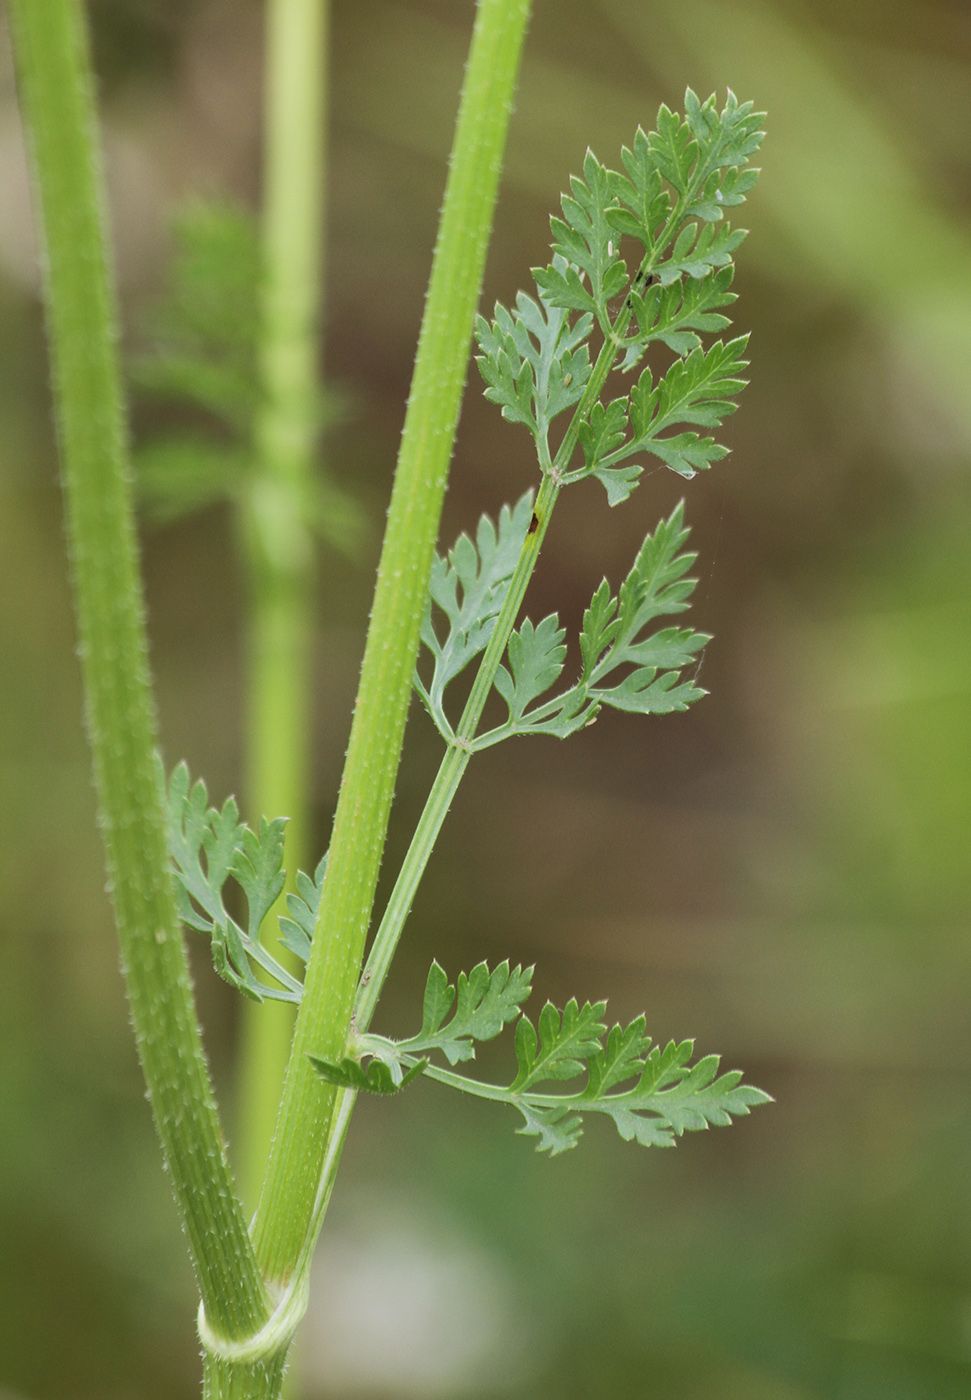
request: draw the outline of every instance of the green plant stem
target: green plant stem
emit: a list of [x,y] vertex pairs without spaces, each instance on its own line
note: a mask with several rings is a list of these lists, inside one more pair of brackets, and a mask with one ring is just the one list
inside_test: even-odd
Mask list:
[[[262,318],[260,361],[262,396],[256,422],[258,469],[245,510],[244,540],[249,573],[248,704],[246,752],[248,806],[254,822],[262,815],[288,814],[285,860],[291,890],[297,869],[309,866],[310,704],[313,622],[314,542],[306,522],[319,430],[318,333],[321,313],[327,64],[330,0],[268,0],[266,12]],[[245,1004],[238,1092],[239,1167],[243,1198],[255,1207],[268,1155],[293,1028],[293,1009],[285,1003]],[[269,917],[285,910],[285,893]]]
[[155,757],[156,736],[128,468],[128,449],[116,352],[117,314],[108,272],[102,221],[103,198],[87,33],[78,0],[14,0],[8,5],[22,106],[31,147],[45,247],[46,300],[89,733],[108,869],[135,1034],[156,1121],[188,1239],[210,1325],[227,1338],[243,1337],[267,1320],[267,1299],[230,1174],[206,1067],[168,869],[162,787]]
[[244,1365],[215,1356],[207,1351],[204,1355],[203,1400],[269,1400],[280,1395],[283,1386],[286,1352],[277,1356],[270,1362],[259,1362]]
[[257,1253],[268,1278],[285,1281],[296,1266],[310,1223],[333,1119],[336,1091],[317,1077],[306,1054],[339,1055],[346,1042],[399,762],[423,610],[467,366],[473,318],[480,289],[514,87],[529,8],[529,0],[480,0],[466,75],[430,283],[384,541],[349,746],[334,825],[327,876],[285,1083],[281,1112],[254,1229]]
[[445,818],[471,757],[469,750],[451,745],[442,761],[378,928],[361,977],[352,1020],[352,1032],[363,1033],[368,1028],[417,890]]

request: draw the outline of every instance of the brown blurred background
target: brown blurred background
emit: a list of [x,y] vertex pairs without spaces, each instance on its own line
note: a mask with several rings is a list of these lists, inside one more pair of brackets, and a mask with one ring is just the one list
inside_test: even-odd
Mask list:
[[[421,1083],[395,1102],[360,1105],[322,1244],[314,1302],[299,1352],[295,1395],[368,1399],[561,1395],[588,1400],[957,1400],[971,1388],[971,8],[962,0],[536,0],[483,303],[510,299],[547,254],[547,217],[589,143],[608,164],[661,102],[728,86],[770,112],[761,183],[744,213],[735,324],[753,331],[751,385],[727,431],[733,457],[689,484],[658,470],[615,512],[594,482],[573,489],[560,506],[528,607],[535,619],[556,607],[573,630],[602,575],[618,583],[646,529],[683,494],[700,559],[694,624],[714,633],[702,674],[711,696],[687,715],[647,720],[611,713],[572,741],[520,740],[476,758],[428,872],[377,1028],[410,1030],[432,954],[453,974],[483,957],[538,962],[534,1000],[606,995],[618,1020],[645,1010],[656,1038],[693,1035],[778,1100],[735,1126],[645,1153],[593,1121],[578,1151],[548,1162],[501,1111]],[[0,81],[0,1398],[191,1397],[198,1383],[191,1278],[137,1072],[114,950],[84,742],[26,187],[7,50]],[[374,526],[366,560],[321,562],[315,801],[321,849],[332,812],[472,14],[470,0],[335,0],[325,365],[351,409],[326,446],[333,471],[364,503]],[[261,12],[254,0],[95,0],[92,8],[128,338],[165,283],[171,213],[189,195],[258,198]],[[144,539],[153,652],[167,760],[185,757],[219,799],[240,786],[240,590],[227,514],[217,509]],[[533,482],[528,438],[485,402],[473,371],[447,500],[444,542]],[[393,874],[430,782],[441,745],[418,709],[412,715],[385,871]],[[216,1076],[230,1103],[237,1004],[198,951],[198,991]]]

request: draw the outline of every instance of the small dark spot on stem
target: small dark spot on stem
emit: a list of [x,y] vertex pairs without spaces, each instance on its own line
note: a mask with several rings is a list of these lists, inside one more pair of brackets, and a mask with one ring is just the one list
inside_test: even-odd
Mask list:
[[539,524],[539,519],[536,513],[533,512],[530,524],[528,528],[527,534],[531,535],[536,532]]
[[[659,281],[659,279],[654,273],[646,274],[640,270],[635,276],[633,282],[632,290],[647,289]],[[626,308],[630,309],[632,305],[632,297],[630,293],[626,300]]]

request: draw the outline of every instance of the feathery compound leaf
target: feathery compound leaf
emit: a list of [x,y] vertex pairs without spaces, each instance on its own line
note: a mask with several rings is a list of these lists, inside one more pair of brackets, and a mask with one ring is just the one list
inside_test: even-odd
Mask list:
[[734,230],[727,224],[717,229],[709,224],[699,229],[697,223],[691,221],[684,226],[678,236],[669,258],[657,264],[655,272],[662,286],[667,286],[685,274],[694,279],[701,279],[717,268],[722,268],[731,264],[733,254],[746,236],[746,230]]
[[516,1103],[525,1120],[523,1126],[515,1130],[522,1136],[539,1136],[536,1152],[549,1152],[552,1158],[577,1146],[582,1135],[582,1119],[565,1107],[561,1106],[546,1109],[534,1107],[528,1102],[522,1100]]
[[[554,258],[548,268],[533,269],[540,301],[519,294],[514,314],[497,305],[494,321],[476,323],[487,397],[500,404],[507,419],[526,424],[536,441],[541,471],[563,486],[592,475],[603,483],[611,506],[624,502],[637,483],[642,467],[624,460],[645,449],[681,475],[691,476],[727,454],[712,438],[689,430],[661,438],[660,433],[678,423],[717,426],[735,407],[730,400],[745,383],[728,375],[720,385],[704,385],[701,335],[726,329],[730,322],[720,309],[731,304],[732,258],[746,233],[724,222],[724,209],[742,204],[759,172],[745,168],[762,140],[762,115],[729,94],[721,111],[713,95],[703,103],[688,89],[684,119],[662,105],[655,133],[637,131],[632,147],[622,149],[623,172],[609,170],[588,150],[581,177],[571,177],[570,193],[562,198],[563,218],[551,218]],[[589,383],[591,355],[585,343],[596,319],[605,339],[604,353],[631,371],[656,340],[681,357],[657,385],[647,370],[628,400],[583,404],[580,389]],[[580,402],[572,428],[561,441],[562,456],[551,457],[547,430],[555,411]],[[619,246],[624,234],[640,241],[644,254],[631,274]],[[571,468],[569,451],[579,441],[585,465]],[[572,329],[567,318],[573,311],[582,313]],[[635,432],[626,442],[628,415]],[[638,433],[635,414],[644,420]]]
[[[531,993],[532,968],[523,969],[519,964],[513,970],[506,960],[490,973],[486,963],[482,961],[468,976],[460,972],[457,984],[458,996],[437,961],[432,964],[426,984],[422,1028],[418,1035],[397,1044],[399,1052],[410,1054],[435,1049],[441,1050],[452,1065],[475,1057],[473,1042],[490,1040],[499,1034],[505,1025],[519,1014],[521,1004]],[[455,1009],[451,1019],[443,1025],[454,1001]]]
[[675,282],[666,286],[658,284],[647,287],[642,296],[637,290],[631,291],[630,300],[640,331],[637,343],[629,350],[621,369],[626,371],[633,368],[653,341],[660,340],[677,355],[683,356],[700,346],[698,332],[715,332],[726,328],[730,323],[728,318],[718,313],[716,308],[733,303],[737,295],[729,290],[734,274],[734,267],[728,266],[701,278]]
[[764,113],[754,112],[752,102],[740,105],[729,90],[725,107],[719,114],[714,94],[702,104],[689,88],[685,96],[686,116],[683,120],[663,105],[658,114],[657,130],[649,135],[638,129],[632,150],[625,148],[621,156],[627,175],[610,174],[610,189],[625,213],[614,217],[614,227],[639,239],[650,254],[660,250],[656,238],[660,232],[670,233],[669,218],[673,205],[664,188],[665,181],[676,193],[681,217],[697,217],[714,222],[721,219],[723,207],[740,204],[754,184],[758,172],[742,170],[761,143]]
[[539,1018],[539,1038],[530,1020],[524,1015],[518,1023],[516,1033],[516,1049],[519,1071],[511,1088],[514,1092],[527,1090],[539,1083],[572,1079],[582,1072],[583,1062],[598,1054],[600,1038],[606,1029],[601,1020],[607,1002],[587,1003],[581,1009],[575,999],[570,999],[561,1013],[548,1001],[544,1007]]
[[748,382],[740,377],[747,365],[744,355],[748,337],[742,336],[727,343],[717,342],[706,352],[701,346],[691,351],[685,359],[676,359],[664,377],[655,385],[650,367],[644,369],[630,395],[631,438],[595,460],[593,465],[569,477],[592,474],[603,480],[612,475],[621,461],[644,450],[659,458],[671,469],[688,478],[726,456],[729,450],[709,438],[688,430],[665,438],[659,434],[683,423],[715,428],[737,409],[733,398]]
[[508,1022],[519,1016],[522,1002],[530,995],[532,968],[510,967],[508,959],[491,972],[483,961],[468,974],[459,973],[456,990],[437,961],[433,961],[425,986],[422,1031],[406,1040],[396,1041],[369,1033],[352,1032],[349,1044],[350,1054],[337,1065],[313,1055],[310,1060],[327,1081],[343,1087],[381,1093],[395,1091],[426,1070],[428,1062],[422,1053],[438,1049],[452,1065],[475,1058],[474,1042],[494,1039]]
[[[680,550],[690,533],[683,523],[683,503],[679,504],[668,520],[660,522],[653,534],[647,536],[616,599],[612,598],[605,580],[597,590],[584,617],[581,645],[583,664],[581,684],[590,700],[620,709],[642,713],[664,713],[683,709],[706,693],[690,683],[679,684],[679,669],[694,662],[709,636],[686,629],[667,628],[643,638],[643,629],[657,617],[685,611],[696,580],[684,577],[697,556]],[[630,665],[635,668],[613,685],[604,684],[619,668]]]
[[[588,149],[583,166],[583,178],[573,176],[570,181],[571,195],[562,196],[561,203],[564,219],[550,218],[554,252],[587,275],[590,289],[588,304],[603,322],[608,320],[607,303],[625,289],[629,280],[628,270],[619,252],[619,240],[607,217],[607,211],[613,199],[610,187],[610,173]],[[556,305],[556,294],[551,290],[550,295]]]
[[286,901],[290,916],[280,915],[279,920],[281,932],[280,943],[307,965],[309,960],[329,854],[325,853],[318,864],[313,879],[300,870],[296,875],[297,892],[287,895]]
[[[520,291],[513,314],[497,302],[492,324],[479,315],[474,329],[482,354],[475,360],[488,386],[484,396],[502,406],[503,416],[511,421],[524,423],[533,434],[541,451],[547,451],[547,433],[554,418],[579,400],[592,370],[587,342],[594,324],[590,315],[581,315],[571,327],[566,309],[553,303],[540,287],[539,302]],[[565,277],[570,270],[564,258],[555,257],[554,269],[558,277]]]
[[[563,476],[566,483],[592,474],[603,483],[613,504],[630,492],[641,467],[619,467],[620,463],[635,454],[645,451],[660,459],[669,468],[688,479],[728,455],[727,448],[691,430],[661,437],[662,432],[683,424],[717,427],[738,408],[734,398],[748,382],[741,375],[748,365],[743,357],[748,337],[743,335],[727,343],[716,342],[706,351],[698,345],[685,358],[676,358],[664,376],[655,384],[650,366],[643,370],[629,397],[631,437],[615,445],[599,440],[591,456],[585,444],[586,466]],[[633,364],[641,357],[638,345],[628,350],[628,361]],[[619,428],[620,411],[614,420]]]
[[235,497],[252,466],[249,454],[229,444],[195,436],[186,435],[152,442],[136,449],[134,463],[141,503],[154,524],[164,525],[223,500]]
[[[454,734],[443,708],[444,689],[488,644],[532,517],[532,492],[525,494],[513,509],[503,506],[497,529],[486,515],[481,516],[475,544],[463,533],[445,559],[435,554],[430,581],[430,596],[420,637],[434,659],[434,673],[427,689],[416,670],[414,686],[442,735],[448,739]],[[443,611],[450,625],[445,640],[441,642],[435,629],[432,604]]]
[[[180,917],[188,927],[210,934],[215,971],[251,1000],[273,999],[299,1002],[303,987],[260,943],[261,926],[283,887],[286,878],[282,868],[285,818],[261,819],[258,834],[240,822],[235,801],[229,797],[221,810],[210,808],[205,784],[201,779],[191,784],[187,766],[181,762],[172,773],[168,797],[168,840]],[[248,915],[245,931],[224,908],[223,888],[232,877],[246,896]],[[255,974],[253,964],[279,985],[268,985]]]
[[[593,1074],[582,1098],[584,1110],[607,1114],[612,1118],[622,1138],[646,1145],[673,1146],[675,1136],[713,1126],[729,1126],[732,1116],[747,1115],[752,1107],[771,1101],[761,1090],[741,1084],[741,1072],[731,1071],[716,1078],[720,1058],[711,1054],[688,1068],[694,1042],[687,1041],[678,1046],[671,1042],[663,1052],[657,1046],[647,1055],[646,1062],[631,1061],[619,1076],[622,1081],[641,1070],[639,1083],[624,1093],[606,1094],[606,1084],[596,1085]],[[622,1040],[640,1025],[639,1021],[620,1034]]]
[[683,502],[645,540],[616,598],[603,579],[584,615],[580,641],[582,672],[574,686],[531,709],[530,704],[552,686],[561,672],[566,649],[556,615],[549,616],[537,628],[528,620],[511,636],[508,649],[509,669],[500,666],[494,683],[508,706],[507,722],[476,738],[473,747],[476,752],[515,734],[547,734],[564,739],[593,721],[602,705],[629,712],[659,714],[683,710],[706,693],[691,682],[680,682],[681,669],[696,662],[709,637],[689,629],[665,628],[645,636],[644,629],[656,618],[686,610],[696,581],[685,576],[697,556],[681,551],[690,531],[683,525]]
[[517,726],[527,705],[553,685],[561,673],[566,658],[565,631],[558,624],[558,617],[554,614],[544,618],[536,628],[527,618],[519,629],[510,636],[507,652],[509,669],[504,666],[498,668],[494,685],[508,705],[510,723]]
[[345,1057],[336,1065],[318,1056],[310,1054],[308,1058],[313,1066],[325,1081],[343,1089],[386,1095],[396,1093],[424,1072],[427,1062],[421,1059],[405,1071],[398,1071],[383,1060],[376,1058],[371,1059],[366,1066],[352,1057]]
[[[474,1058],[474,1040],[491,1039],[516,1017],[529,992],[532,969],[510,971],[508,961],[490,973],[484,962],[458,981],[458,998],[439,964],[434,961],[427,980],[421,1033],[406,1041],[395,1041],[371,1034],[351,1035],[350,1053],[337,1064],[310,1055],[314,1067],[329,1082],[348,1089],[390,1094],[421,1074],[455,1089],[517,1108],[524,1121],[519,1133],[538,1138],[537,1150],[556,1155],[577,1145],[582,1131],[582,1116],[589,1112],[610,1116],[622,1138],[649,1146],[671,1146],[683,1132],[724,1125],[770,1099],[762,1091],[743,1084],[737,1070],[718,1076],[718,1056],[707,1056],[692,1066],[693,1041],[670,1042],[662,1051],[645,1033],[645,1016],[639,1016],[626,1027],[604,1025],[605,1001],[581,1006],[573,998],[560,1013],[550,1002],[543,1007],[537,1027],[521,1014],[514,1034],[518,1073],[509,1086],[484,1083],[431,1063],[427,1056],[438,1049],[452,1065]],[[544,1086],[581,1078],[586,1078],[576,1092],[546,1093]]]

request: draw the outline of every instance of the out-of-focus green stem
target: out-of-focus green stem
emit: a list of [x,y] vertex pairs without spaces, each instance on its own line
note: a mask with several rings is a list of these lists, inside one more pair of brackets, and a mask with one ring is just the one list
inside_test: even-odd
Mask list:
[[354,718],[331,844],[328,871],[286,1078],[280,1118],[254,1228],[257,1253],[267,1277],[284,1283],[297,1267],[311,1221],[333,1125],[337,1092],[320,1081],[307,1058],[309,1051],[330,1059],[344,1052],[399,762],[429,575],[466,373],[474,312],[478,298],[530,0],[479,0],[426,306],[386,530]]
[[209,1324],[216,1335],[233,1340],[257,1331],[269,1317],[268,1303],[231,1176],[205,1062],[168,867],[163,791],[155,755],[156,735],[131,496],[127,438],[117,357],[117,310],[108,268],[102,217],[103,194],[87,33],[79,0],[12,0],[8,7],[23,112],[31,148],[45,248],[45,288],[88,725],[102,828],[133,1023],[150,1099],[191,1250]]
[[[308,819],[311,748],[310,692],[312,657],[314,543],[306,521],[319,427],[318,329],[320,321],[329,0],[267,0],[264,103],[263,266],[260,365],[262,399],[256,418],[258,468],[245,510],[244,533],[249,579],[246,769],[247,804],[252,818],[287,814],[286,865],[290,879],[309,864]],[[239,1164],[243,1198],[255,1207],[271,1141],[293,1028],[293,1011],[287,1003],[244,1004],[242,1053],[238,1085]]]

